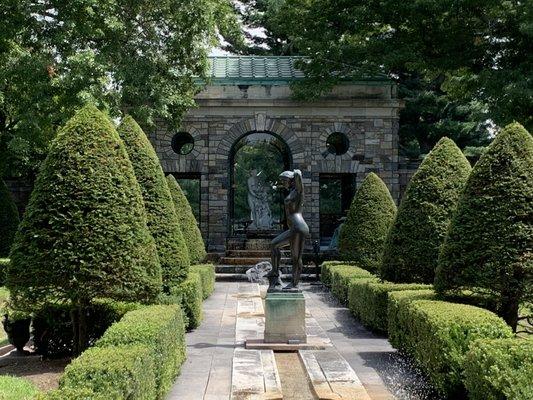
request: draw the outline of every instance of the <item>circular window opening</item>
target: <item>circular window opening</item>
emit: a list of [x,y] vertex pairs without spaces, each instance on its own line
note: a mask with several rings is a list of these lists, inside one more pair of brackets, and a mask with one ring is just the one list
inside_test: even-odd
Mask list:
[[326,142],[327,146],[328,152],[335,155],[343,155],[348,151],[349,147],[349,139],[344,133],[340,132],[334,132],[329,135]]
[[179,132],[174,135],[172,139],[171,146],[174,152],[178,154],[185,155],[191,153],[194,147],[194,138],[187,132]]

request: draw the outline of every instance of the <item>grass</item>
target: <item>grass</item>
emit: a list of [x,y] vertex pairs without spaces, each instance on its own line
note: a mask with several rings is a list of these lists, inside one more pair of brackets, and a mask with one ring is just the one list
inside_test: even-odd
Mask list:
[[[9,293],[7,289],[3,287],[0,287],[0,309],[1,311],[3,307],[9,296]],[[7,335],[4,330],[2,324],[0,324],[0,346],[7,344]],[[0,400],[3,400],[2,396],[1,398],[0,396]]]
[[0,400],[33,400],[39,392],[37,388],[29,381],[24,379],[10,376],[0,376]]

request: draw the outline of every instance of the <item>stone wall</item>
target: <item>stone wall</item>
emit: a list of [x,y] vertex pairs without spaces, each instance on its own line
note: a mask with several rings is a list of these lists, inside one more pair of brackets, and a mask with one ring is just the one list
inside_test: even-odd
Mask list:
[[[319,239],[319,176],[323,173],[355,173],[358,186],[369,172],[374,172],[381,176],[397,200],[401,186],[398,177],[398,113],[402,103],[396,97],[395,86],[391,84],[371,85],[360,84],[337,89],[332,92],[335,96],[314,102],[296,102],[291,99],[289,87],[209,87],[197,97],[198,108],[191,110],[185,118],[180,130],[189,132],[195,140],[194,150],[188,155],[178,155],[170,148],[173,134],[162,124],[149,136],[160,156],[164,172],[197,173],[201,174],[201,229],[210,251],[224,251],[229,229],[229,212],[228,208],[230,155],[232,146],[247,134],[254,132],[269,132],[283,139],[291,150],[293,167],[302,170],[306,192],[305,217],[310,227],[311,237],[306,246]],[[327,152],[326,139],[333,132],[343,132],[350,140],[349,150],[345,154],[337,156]]]

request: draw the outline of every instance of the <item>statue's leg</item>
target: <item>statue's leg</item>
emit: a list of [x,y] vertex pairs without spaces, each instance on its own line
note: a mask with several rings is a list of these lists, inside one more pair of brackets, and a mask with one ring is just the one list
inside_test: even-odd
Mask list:
[[298,288],[299,283],[301,274],[303,269],[303,263],[302,258],[305,240],[306,236],[302,233],[298,232],[291,239],[291,247],[292,269],[292,282],[284,288],[287,289]]
[[279,266],[281,259],[281,252],[280,248],[290,243],[291,235],[291,231],[285,231],[272,240],[270,245],[271,251],[272,269],[267,276],[269,280],[269,290],[273,290],[277,288],[281,288],[282,284],[279,271]]

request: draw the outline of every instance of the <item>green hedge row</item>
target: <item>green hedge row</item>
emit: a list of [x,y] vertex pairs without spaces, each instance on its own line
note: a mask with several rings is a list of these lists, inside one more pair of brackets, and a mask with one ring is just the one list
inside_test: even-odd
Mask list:
[[200,275],[202,288],[202,296],[203,300],[207,299],[213,292],[215,287],[215,268],[213,264],[202,264],[200,265],[195,265],[190,267],[190,271],[194,273],[198,273]]
[[471,345],[466,357],[464,381],[470,400],[498,400],[502,399],[525,400],[533,399],[533,339],[483,339],[476,341]]
[[171,288],[171,295],[181,297],[181,303],[186,320],[185,326],[187,330],[191,330],[197,328],[200,324],[203,317],[202,304],[203,297],[202,286],[202,282],[200,274],[196,272],[190,272],[186,280],[178,286]]
[[434,296],[433,291],[414,291],[391,292],[389,296],[389,338],[393,346],[405,351],[411,355],[428,375],[438,392],[449,398],[454,398],[463,396],[465,392],[462,375],[467,363],[466,355],[470,344],[477,339],[485,339],[508,338],[512,337],[512,330],[503,320],[490,311],[469,305],[432,300]]
[[351,265],[355,265],[355,263],[352,263],[348,261],[326,261],[321,264],[321,266],[320,279],[323,284],[328,287],[331,287],[331,280],[332,270],[336,267],[341,265],[344,266]]
[[348,290],[351,281],[360,279],[371,280],[377,280],[378,278],[369,272],[361,268],[351,265],[338,265],[331,268],[331,289],[334,296],[343,304],[347,304],[348,300]]
[[388,294],[393,291],[416,290],[432,289],[430,285],[418,284],[396,284],[388,282],[377,282],[373,279],[358,279],[351,281],[349,287],[348,302],[351,312],[368,328],[381,332],[387,332],[388,326]]
[[46,396],[50,399],[88,398],[127,399],[162,399],[173,381],[185,359],[185,330],[182,309],[177,305],[154,305],[129,312],[118,322],[112,325],[95,345],[73,361],[66,369],[60,381],[60,388]]

